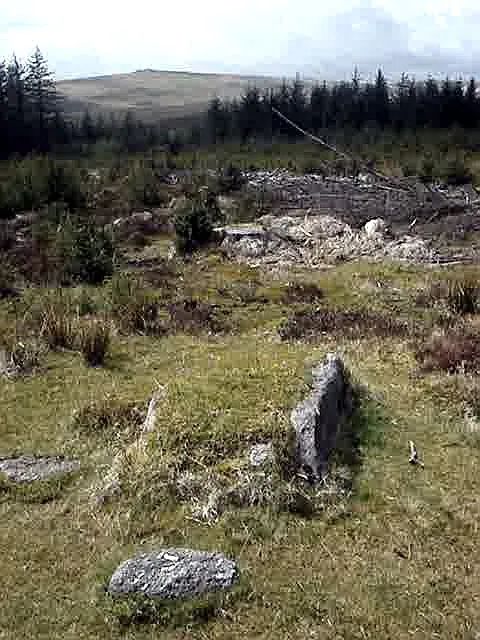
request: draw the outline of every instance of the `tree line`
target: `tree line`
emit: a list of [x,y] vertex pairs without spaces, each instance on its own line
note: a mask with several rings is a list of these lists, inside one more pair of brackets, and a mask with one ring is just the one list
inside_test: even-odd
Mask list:
[[296,137],[301,134],[275,114],[274,108],[303,128],[315,132],[343,129],[361,130],[370,127],[381,129],[414,130],[421,128],[448,128],[454,126],[474,128],[480,124],[480,100],[477,94],[477,85],[474,77],[467,83],[459,79],[454,81],[448,78],[440,82],[431,77],[421,82],[404,74],[395,86],[389,86],[383,73],[379,69],[374,82],[361,82],[358,73],[354,73],[351,81],[331,84],[323,82],[308,89],[298,76],[293,82],[284,81],[278,88],[262,91],[251,85],[238,100],[228,101],[215,98],[210,103],[206,119],[208,133],[211,141],[218,142],[235,139],[245,141],[255,136],[270,139],[280,137]]
[[158,128],[138,121],[130,112],[121,117],[100,115],[94,117],[87,111],[77,120],[68,117],[65,113],[63,97],[58,90],[52,73],[45,58],[38,47],[25,64],[15,56],[8,62],[0,60],[0,156],[5,158],[13,154],[23,155],[34,152],[43,153],[59,150],[74,152],[103,140],[110,142],[119,150],[138,151],[149,149],[160,141]]
[[92,115],[88,110],[79,118],[73,119],[66,113],[64,100],[57,87],[46,60],[38,47],[25,64],[14,56],[9,62],[0,62],[0,157],[8,157],[13,154],[46,153],[53,151],[80,152],[104,141],[117,151],[146,151],[162,143],[174,152],[184,140],[196,146],[205,142],[246,141],[252,138],[273,139],[298,137],[299,133],[274,113],[276,109],[303,128],[316,133],[338,130],[360,131],[366,128],[404,130],[447,128],[455,126],[471,129],[480,125],[480,102],[474,77],[468,83],[447,78],[440,82],[432,78],[421,82],[404,75],[395,86],[391,87],[380,69],[373,82],[362,82],[356,71],[350,81],[331,84],[324,82],[307,88],[299,77],[290,82],[284,81],[278,88],[262,91],[254,86],[248,87],[240,98],[232,101],[213,99],[205,116],[187,132],[161,130],[158,125],[148,125],[138,121],[130,111],[122,116],[103,114]]

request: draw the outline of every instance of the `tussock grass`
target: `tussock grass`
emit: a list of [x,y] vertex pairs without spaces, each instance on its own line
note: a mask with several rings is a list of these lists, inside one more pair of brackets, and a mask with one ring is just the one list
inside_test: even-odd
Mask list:
[[480,308],[480,286],[478,282],[478,275],[475,271],[471,272],[466,270],[453,273],[453,277],[432,280],[417,295],[416,301],[419,305],[426,306],[431,305],[444,306],[451,314],[463,316],[477,314]]
[[78,323],[78,319],[74,314],[70,297],[63,294],[61,289],[55,291],[45,299],[41,315],[41,323],[40,334],[52,350],[61,349],[68,349],[73,350],[77,345],[77,341],[79,332]]
[[477,281],[469,280],[449,282],[449,285],[447,299],[447,303],[452,312],[462,315],[477,313],[480,309],[480,286]]
[[104,365],[110,352],[111,344],[111,328],[109,324],[103,320],[89,320],[80,327],[79,336],[79,347],[86,363],[91,366],[99,366]]

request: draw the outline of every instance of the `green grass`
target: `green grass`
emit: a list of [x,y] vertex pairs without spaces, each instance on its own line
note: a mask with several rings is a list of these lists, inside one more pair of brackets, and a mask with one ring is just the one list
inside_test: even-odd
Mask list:
[[[233,329],[217,335],[114,336],[112,355],[106,367],[88,368],[78,353],[50,351],[40,373],[13,382],[0,379],[2,455],[17,452],[62,454],[80,459],[82,471],[48,500],[26,500],[15,492],[0,489],[0,538],[3,606],[0,610],[0,638],[83,639],[109,638],[181,640],[272,638],[378,639],[441,638],[474,639],[480,629],[479,596],[480,553],[477,545],[479,508],[478,450],[464,436],[462,396],[466,378],[441,374],[420,377],[410,341],[397,338],[349,340],[342,336],[322,337],[313,344],[280,341],[276,330],[286,316],[309,305],[286,303],[281,295],[286,283],[271,280],[269,275],[210,256],[200,256],[180,269],[177,295],[193,296],[229,312]],[[362,465],[355,477],[352,497],[310,519],[268,508],[228,509],[214,525],[203,526],[189,518],[188,506],[176,503],[163,488],[163,474],[178,465],[193,471],[215,466],[228,474],[254,442],[285,437],[290,409],[307,392],[310,366],[332,350],[342,353],[355,379],[367,387],[370,399],[363,411]],[[212,612],[210,605],[161,611],[156,624],[132,624],[132,608],[112,604],[102,591],[116,564],[136,552],[166,544],[221,551],[237,559],[247,588]],[[317,273],[291,272],[288,281],[313,282],[325,293],[319,304],[414,315],[428,326],[434,321],[430,309],[413,304],[419,287],[437,274],[417,268],[357,263]],[[125,471],[124,492],[102,508],[92,506],[91,495],[124,443],[121,436],[79,429],[72,420],[73,411],[104,399],[145,405],[159,384],[167,389],[146,454],[133,455]],[[425,468],[408,465],[408,440],[415,441]],[[3,325],[14,321],[3,302],[0,317]],[[93,292],[100,313],[104,291]]]

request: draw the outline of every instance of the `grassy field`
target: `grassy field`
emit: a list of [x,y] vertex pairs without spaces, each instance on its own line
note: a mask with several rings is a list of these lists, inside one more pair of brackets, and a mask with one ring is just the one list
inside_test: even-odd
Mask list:
[[67,99],[66,110],[81,115],[87,106],[94,111],[115,112],[135,111],[140,118],[147,120],[160,117],[172,119],[195,115],[204,110],[211,99],[217,96],[223,99],[238,98],[250,83],[261,89],[277,87],[281,81],[274,78],[257,76],[253,77],[246,76],[213,74],[200,74],[164,71],[143,70],[132,73],[62,81],[57,84],[59,89]]
[[[105,367],[87,368],[80,355],[69,351],[49,352],[37,373],[14,381],[0,380],[0,435],[3,453],[61,453],[81,459],[82,471],[68,483],[40,492],[0,488],[0,539],[3,606],[0,610],[0,639],[38,638],[79,640],[99,638],[231,639],[270,638],[381,639],[440,638],[476,640],[480,633],[480,553],[477,542],[480,510],[479,439],[464,426],[465,399],[476,380],[471,374],[422,373],[414,354],[417,346],[449,314],[441,304],[435,308],[418,294],[433,282],[466,275],[464,268],[439,272],[428,268],[356,263],[317,272],[293,270],[280,280],[257,270],[231,263],[217,255],[202,254],[182,264],[153,289],[163,302],[195,298],[213,309],[219,320],[214,330],[203,324],[174,328],[159,337],[124,331],[115,335],[112,353]],[[269,437],[287,437],[289,409],[306,393],[310,366],[332,350],[343,355],[355,379],[368,389],[364,393],[365,434],[361,446],[362,465],[356,470],[351,494],[308,517],[275,508],[230,508],[211,526],[192,521],[186,504],[175,503],[165,491],[163,473],[178,466],[191,471],[205,468],[235,470],[251,444]],[[170,545],[222,551],[238,560],[245,589],[211,619],[195,614],[181,624],[169,618],[165,625],[133,624],[106,598],[103,587],[116,564],[136,551]],[[135,457],[124,473],[122,493],[103,507],[92,506],[92,494],[110,467],[113,456],[129,443],[128,432],[79,429],[72,416],[77,409],[101,402],[146,404],[159,384],[167,388],[147,455]],[[357,331],[353,337],[339,329],[305,340],[280,340],[278,329],[294,312],[303,313],[318,307],[342,311],[351,310],[408,320],[415,327],[407,337]],[[0,321],[5,329],[46,293],[35,288],[19,300],[0,303]],[[319,303],[290,296],[288,282],[317,285],[325,294]],[[108,285],[85,290],[99,315],[110,293]],[[168,243],[160,236],[143,254],[160,267]],[[408,462],[408,440],[414,440],[426,467],[412,467]],[[478,319],[470,316],[462,321],[478,332]],[[472,267],[467,276],[479,280],[479,267]]]

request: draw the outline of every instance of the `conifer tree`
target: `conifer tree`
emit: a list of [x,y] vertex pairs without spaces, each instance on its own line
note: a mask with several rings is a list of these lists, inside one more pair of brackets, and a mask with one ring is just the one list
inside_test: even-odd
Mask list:
[[44,151],[48,150],[50,146],[49,139],[49,132],[50,124],[56,113],[59,99],[53,78],[53,74],[49,69],[46,61],[38,46],[28,61],[25,79],[25,88],[30,113],[33,141],[34,146],[39,150]]

